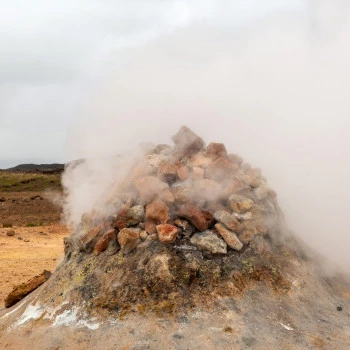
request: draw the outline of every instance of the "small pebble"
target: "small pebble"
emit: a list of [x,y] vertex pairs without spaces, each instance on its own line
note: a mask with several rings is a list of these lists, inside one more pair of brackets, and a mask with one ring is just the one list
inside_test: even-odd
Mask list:
[[20,236],[18,236],[18,240],[22,240],[24,239]]
[[337,311],[342,311],[344,309],[340,306],[338,306],[337,309]]

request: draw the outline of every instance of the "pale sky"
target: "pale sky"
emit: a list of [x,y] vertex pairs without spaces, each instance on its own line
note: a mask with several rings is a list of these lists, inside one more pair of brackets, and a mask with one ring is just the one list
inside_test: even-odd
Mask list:
[[219,0],[160,1],[136,0],[117,1],[69,0],[54,1],[35,0],[31,1],[17,0],[8,1],[1,0],[0,22],[0,167],[7,167],[23,162],[43,162],[64,161],[71,156],[67,152],[67,131],[79,116],[77,110],[88,92],[113,71],[118,70],[120,52],[131,47],[147,46],[153,41],[178,29],[200,22],[225,31],[238,31],[253,24],[265,16],[282,12],[299,13],[308,8],[306,1],[280,0],[243,0],[239,1]]

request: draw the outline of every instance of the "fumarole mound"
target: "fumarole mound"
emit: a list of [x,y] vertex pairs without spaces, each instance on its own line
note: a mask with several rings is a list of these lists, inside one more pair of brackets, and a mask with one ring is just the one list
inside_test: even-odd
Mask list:
[[[229,154],[222,143],[211,143],[206,146],[202,139],[185,126],[173,136],[174,146],[160,145],[146,150],[106,196],[104,210],[96,209],[84,215],[73,233],[65,239],[65,259],[46,283],[21,303],[14,313],[17,319],[7,323],[20,329],[34,322],[38,330],[50,327],[52,336],[57,337],[57,329],[66,329],[66,339],[47,340],[46,344],[79,348],[151,349],[207,349],[280,348],[281,344],[287,349],[329,344],[335,349],[350,344],[345,338],[350,329],[342,328],[349,314],[339,312],[339,305],[349,305],[349,296],[336,280],[323,279],[310,263],[305,252],[287,230],[273,190],[269,188],[259,169],[254,169],[235,154]],[[33,333],[32,338],[39,337],[39,331]],[[83,330],[89,330],[89,338]],[[322,301],[322,307],[316,303]]]

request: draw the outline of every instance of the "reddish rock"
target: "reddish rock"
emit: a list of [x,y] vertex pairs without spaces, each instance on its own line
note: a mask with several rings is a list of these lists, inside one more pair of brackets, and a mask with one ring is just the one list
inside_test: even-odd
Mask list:
[[143,220],[144,216],[144,210],[143,206],[137,205],[139,206],[134,206],[128,209],[122,209],[117,215],[114,221],[114,227],[121,229],[128,227],[137,225]]
[[12,291],[6,298],[4,302],[5,303],[5,307],[8,308],[15,304],[21,300],[27,295],[36,289],[50,278],[52,272],[44,270],[42,274],[39,275],[34,277],[28,281],[19,285],[15,287]]
[[188,167],[186,166],[182,166],[178,169],[177,174],[178,176],[181,181],[184,181],[188,179],[190,175],[190,171]]
[[198,152],[204,148],[205,144],[202,138],[201,138],[186,126],[182,126],[178,132],[178,133],[173,136],[172,139],[176,146],[177,150],[183,154],[185,156],[190,156]]
[[214,217],[216,220],[226,226],[226,227],[232,231],[236,232],[240,232],[242,230],[242,226],[241,225],[231,214],[226,211],[217,211],[216,213],[215,211]]
[[218,158],[207,167],[205,171],[205,176],[207,179],[211,179],[220,182],[226,180],[227,180],[233,177],[239,167],[238,166],[223,158]]
[[141,243],[140,235],[141,231],[139,228],[125,228],[119,232],[118,235],[118,241],[121,247],[121,249],[124,254],[128,254],[132,252],[137,246],[137,245]]
[[223,225],[219,223],[215,225],[215,227],[219,233],[223,238],[229,247],[238,251],[239,251],[242,249],[243,245],[238,238],[235,233],[229,230]]
[[168,162],[163,162],[159,165],[158,172],[158,177],[162,179],[162,180],[166,182],[171,183],[175,182],[177,178],[178,166],[175,165],[175,164]]
[[112,229],[108,231],[97,241],[97,242],[94,248],[93,254],[98,255],[107,249],[111,243],[115,243],[117,240],[117,231],[113,229]]
[[227,151],[224,144],[222,143],[215,143],[213,142],[208,145],[206,155],[214,160],[221,157],[223,158],[227,157]]
[[178,216],[187,220],[198,230],[200,231],[204,231],[208,229],[209,225],[213,222],[214,218],[212,214],[209,211],[203,210],[201,208],[187,204],[180,207],[177,213]]
[[102,224],[96,227],[95,227],[82,237],[81,237],[79,241],[79,245],[82,250],[89,251],[94,246],[96,242],[106,231],[110,229],[110,224]]
[[152,201],[159,193],[169,188],[169,185],[163,182],[158,178],[154,176],[149,176],[139,179],[135,182],[135,186],[139,193],[141,201],[148,202]]
[[156,233],[156,225],[155,223],[150,221],[146,221],[145,224],[145,231],[150,235],[152,235]]
[[156,200],[146,206],[146,218],[148,221],[152,221],[158,224],[164,224],[168,221],[169,217],[169,209],[167,205],[163,202],[159,200]]
[[163,243],[171,243],[175,241],[177,237],[178,233],[178,228],[172,225],[168,224],[161,224],[156,227],[159,241]]

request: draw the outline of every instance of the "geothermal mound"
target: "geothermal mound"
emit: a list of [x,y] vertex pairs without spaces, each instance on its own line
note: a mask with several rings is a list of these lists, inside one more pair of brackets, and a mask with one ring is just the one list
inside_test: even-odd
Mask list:
[[[11,330],[36,323],[32,339],[46,338],[45,348],[56,345],[65,347],[72,344],[77,348],[156,349],[170,348],[183,349],[211,348],[230,349],[254,348],[258,349],[289,348],[322,347],[328,344],[334,349],[349,345],[346,335],[349,331],[346,313],[338,311],[349,304],[348,297],[339,281],[321,278],[318,271],[311,265],[305,252],[287,230],[273,190],[269,188],[259,169],[254,169],[235,154],[228,154],[224,144],[210,143],[207,147],[203,140],[185,126],[173,137],[174,146],[162,145],[147,149],[105,196],[104,207],[85,214],[73,234],[65,239],[65,259],[45,284],[7,315],[3,316],[2,327],[9,332],[5,338],[8,344]],[[65,339],[57,338],[63,327],[66,333]],[[95,333],[87,338],[84,329]],[[45,330],[52,326],[50,338]]]

